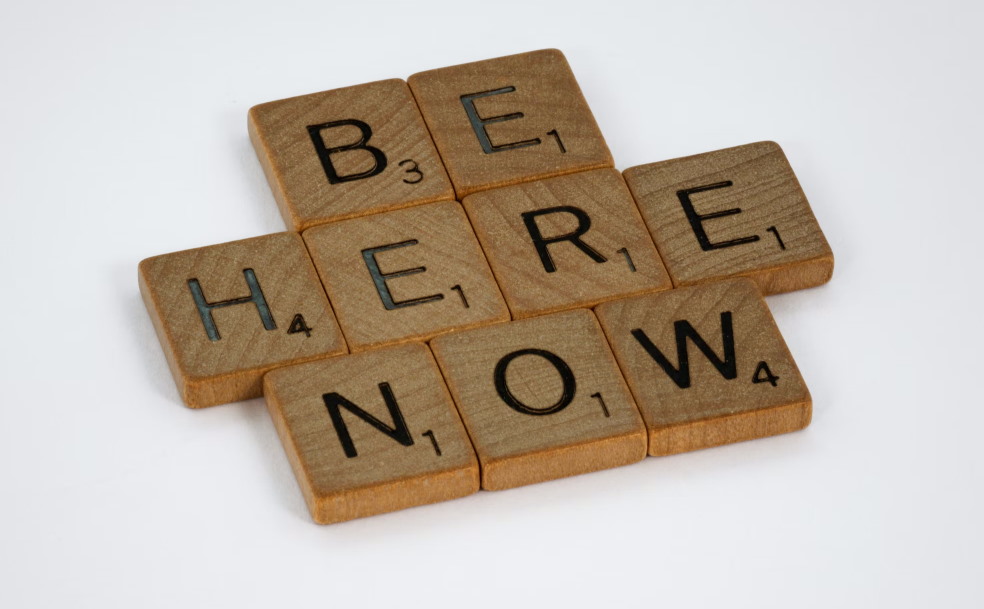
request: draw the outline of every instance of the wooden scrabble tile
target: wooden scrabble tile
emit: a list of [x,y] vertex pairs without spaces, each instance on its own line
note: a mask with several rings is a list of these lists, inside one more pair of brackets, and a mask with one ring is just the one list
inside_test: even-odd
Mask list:
[[736,276],[751,277],[764,294],[785,292],[819,285],[829,280],[833,270],[833,255],[791,167],[780,147],[775,142],[761,142],[627,169],[624,175],[675,285],[686,286]]
[[298,231],[324,222],[430,202],[455,199],[451,184],[405,80],[392,79],[265,103],[251,108],[248,117],[249,134],[288,227]]
[[184,402],[191,407],[203,407],[261,396],[262,374],[276,367],[344,353],[347,349],[331,308],[299,234],[281,233],[152,257],[139,264],[139,287]]
[[629,464],[644,459],[647,449],[645,428],[594,315],[589,310],[576,310],[441,336],[430,343],[479,457],[483,489],[498,490]]
[[670,280],[628,190],[615,169],[601,169],[495,189],[465,197],[464,205],[512,313],[517,318],[578,307],[589,307],[606,300],[672,288]]
[[326,524],[467,496],[479,490],[479,466],[470,442],[427,345],[413,343],[275,370],[265,377],[264,390],[268,407],[315,522]]
[[453,201],[430,204],[316,227],[305,232],[304,237],[352,352],[411,339],[424,340],[441,333],[510,319],[509,313],[465,214],[458,203]]
[[649,431],[649,452],[655,456],[672,454],[798,430],[810,424],[812,408],[811,396],[765,302],[751,279],[741,278],[606,303],[595,309]]
[[609,150],[563,54],[557,50],[541,50],[418,73],[409,78],[409,83],[447,169],[459,198],[480,190],[590,169],[614,166]]

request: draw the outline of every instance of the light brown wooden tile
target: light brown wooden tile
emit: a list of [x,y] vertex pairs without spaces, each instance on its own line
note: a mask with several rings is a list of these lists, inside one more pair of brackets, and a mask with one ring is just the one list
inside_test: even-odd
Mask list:
[[596,311],[648,428],[650,453],[656,457],[793,431],[806,427],[811,419],[812,401],[808,390],[766,304],[751,280],[741,278],[601,304]]
[[594,315],[588,310],[575,310],[437,337],[430,343],[477,452],[482,470],[482,488],[489,490],[499,490],[623,465],[644,459],[647,448],[645,428]]
[[281,233],[152,257],[139,264],[139,286],[184,402],[191,407],[203,407],[261,396],[262,374],[278,366],[346,353],[346,347],[332,310],[299,234]]
[[542,50],[417,73],[407,79],[439,150],[459,198],[477,191],[530,180],[614,165],[608,148],[563,54],[557,50]]
[[675,285],[690,285],[736,276],[751,277],[765,294],[785,292],[819,285],[829,280],[833,270],[833,255],[794,173],[780,147],[775,142],[761,142],[627,169],[624,175]]
[[510,319],[509,313],[465,214],[458,202],[442,202],[315,227],[305,232],[304,237],[352,351],[357,351],[410,339],[424,340],[441,333]]
[[672,288],[670,280],[628,190],[615,169],[600,169],[486,191],[465,197],[464,205],[512,313],[516,318],[580,307],[588,307],[610,299]]
[[275,370],[265,377],[264,391],[269,410],[315,522],[326,524],[462,497],[479,490],[479,469],[477,459],[438,369],[427,345],[413,343]]
[[249,134],[288,227],[299,231],[316,224],[429,202],[454,199],[454,193],[442,163],[405,81],[392,79],[265,103],[251,108],[248,118]]

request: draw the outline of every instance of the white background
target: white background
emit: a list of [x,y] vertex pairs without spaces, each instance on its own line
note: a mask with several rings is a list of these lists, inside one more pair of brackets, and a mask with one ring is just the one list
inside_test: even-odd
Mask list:
[[[980,607],[984,601],[981,282],[984,12],[976,2],[673,2],[225,2],[2,2],[0,30],[0,607],[205,607],[500,606],[825,607]],[[135,268],[143,257],[285,230],[246,134],[246,111],[256,103],[547,46],[565,51],[620,168],[771,138],[783,145],[835,252],[838,267],[828,286],[767,299],[815,398],[814,424],[801,433],[642,462],[633,466],[326,527],[313,525],[261,399],[193,412],[182,405],[138,293]]]

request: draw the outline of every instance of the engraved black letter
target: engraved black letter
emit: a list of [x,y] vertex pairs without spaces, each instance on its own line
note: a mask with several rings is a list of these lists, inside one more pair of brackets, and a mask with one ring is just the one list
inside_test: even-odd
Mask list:
[[254,303],[258,311],[265,330],[275,330],[277,327],[264,296],[253,269],[247,268],[242,271],[250,291],[250,296],[212,303],[207,301],[197,278],[189,279],[187,283],[191,292],[209,340],[218,341],[221,337],[212,317],[212,309],[241,304]]
[[394,427],[390,427],[339,394],[334,392],[323,395],[323,400],[326,406],[345,454],[349,459],[359,456],[346,424],[342,417],[340,408],[344,408],[403,446],[412,446],[414,442],[398,404],[388,383],[384,382],[379,384],[379,388],[394,423]]
[[512,92],[516,90],[512,85],[499,89],[472,94],[462,95],[460,98],[469,120],[485,154],[537,145],[541,143],[540,138],[498,145],[492,144],[484,125],[521,118],[525,115],[520,112],[485,118],[480,116],[474,104],[475,99]]
[[[330,184],[335,184],[372,177],[384,171],[387,165],[387,159],[383,152],[377,148],[367,144],[372,135],[372,131],[369,125],[365,122],[353,119],[345,119],[306,127]],[[372,155],[374,162],[373,167],[363,172],[340,176],[337,172],[331,159],[332,154],[351,150],[365,150]],[[361,131],[361,137],[356,143],[332,147],[326,147],[321,131],[341,126],[355,126]]]
[[690,198],[692,194],[734,186],[732,181],[725,181],[678,191],[677,196],[680,201],[689,222],[701,247],[705,251],[729,247],[746,243],[757,242],[760,236],[754,235],[731,240],[712,243],[703,227],[702,223],[707,220],[741,213],[741,208],[734,208],[703,214],[698,214]]
[[[591,220],[587,213],[579,208],[572,206],[557,206],[534,211],[521,213],[524,222],[546,272],[551,273],[556,271],[556,267],[549,253],[548,245],[562,241],[569,241],[596,262],[601,263],[606,262],[606,258],[579,238],[591,228]],[[553,213],[568,213],[576,217],[579,225],[573,232],[554,237],[544,238],[536,222],[536,217]]]
[[422,304],[427,302],[438,301],[444,298],[443,294],[438,294],[395,302],[385,281],[389,278],[395,278],[425,272],[427,267],[419,267],[388,273],[382,273],[374,256],[378,252],[415,245],[420,242],[415,239],[406,241],[362,250],[362,255],[374,282],[385,309],[389,310]]
[[[559,412],[564,409],[573,401],[576,390],[576,381],[572,371],[563,359],[551,352],[539,349],[521,349],[508,354],[499,360],[494,371],[494,385],[499,396],[506,404],[518,412],[530,415],[547,415]],[[542,357],[555,367],[560,375],[563,385],[563,392],[558,402],[546,408],[539,409],[531,407],[518,400],[509,389],[506,380],[506,372],[509,365],[514,359],[524,355],[534,355]]]
[[687,320],[679,320],[674,322],[679,370],[675,368],[664,355],[651,341],[642,329],[635,329],[630,332],[640,344],[681,389],[691,387],[687,341],[688,337],[708,359],[725,379],[731,380],[737,377],[737,370],[731,312],[722,312],[720,316],[724,357],[723,362]]

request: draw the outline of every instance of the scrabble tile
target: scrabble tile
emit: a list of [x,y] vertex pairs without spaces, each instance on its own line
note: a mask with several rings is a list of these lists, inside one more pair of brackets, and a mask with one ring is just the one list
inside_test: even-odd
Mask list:
[[190,407],[203,407],[261,396],[263,374],[275,367],[346,353],[346,345],[325,294],[299,234],[281,233],[152,257],[139,264],[139,287],[183,399]]
[[600,169],[477,193],[465,198],[464,205],[514,317],[519,318],[571,308],[592,306],[606,300],[672,288],[671,282],[628,190],[615,169]]
[[761,142],[627,169],[624,175],[675,285],[684,286],[738,276],[750,277],[765,294],[785,292],[819,285],[829,280],[833,270],[833,255],[789,163],[780,147],[775,142]]
[[445,170],[406,83],[402,80],[392,79],[265,103],[251,108],[248,117],[249,134],[288,227],[299,231],[316,224],[429,202],[455,199]]
[[467,496],[479,490],[479,469],[476,456],[429,349],[424,344],[408,344],[279,369],[265,376],[264,392],[270,413],[315,521],[326,524]]
[[764,300],[751,280],[740,278],[606,303],[595,309],[648,428],[650,453],[656,457],[799,430],[810,424],[812,405],[810,394]]
[[499,490],[629,464],[645,458],[647,447],[645,428],[594,315],[589,310],[576,310],[441,336],[430,342],[478,455],[482,471],[482,489]]
[[447,169],[459,198],[480,190],[590,169],[614,166],[609,150],[563,54],[557,50],[542,50],[418,73],[407,79]]
[[352,352],[406,340],[424,340],[441,333],[510,319],[509,313],[464,212],[458,202],[443,202],[315,227],[305,232],[304,237]]

